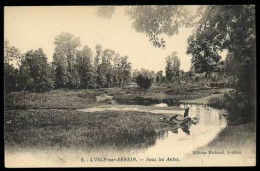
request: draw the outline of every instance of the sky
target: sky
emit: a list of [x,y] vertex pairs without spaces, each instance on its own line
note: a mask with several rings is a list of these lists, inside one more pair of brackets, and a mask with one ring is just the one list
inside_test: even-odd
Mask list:
[[95,52],[95,44],[101,44],[104,49],[108,48],[116,51],[122,56],[128,56],[132,65],[132,69],[139,69],[143,68],[155,71],[164,70],[166,65],[165,58],[173,52],[176,51],[181,62],[180,68],[187,72],[190,68],[191,62],[191,55],[186,55],[187,44],[187,40],[189,36],[194,28],[181,28],[178,35],[165,38],[166,42],[166,48],[164,49],[154,47],[144,33],[137,33],[131,26],[132,21],[125,13],[125,6],[117,6],[114,14],[111,19],[97,17],[96,13],[97,7],[93,6],[89,7],[83,6],[72,7],[5,7],[4,12],[4,39],[9,41],[11,45],[19,49],[21,53],[25,53],[29,50],[35,50],[39,48],[42,48],[47,57],[49,62],[51,62],[55,47],[53,43],[56,36],[62,32],[68,32],[80,38],[82,46],[87,45]]

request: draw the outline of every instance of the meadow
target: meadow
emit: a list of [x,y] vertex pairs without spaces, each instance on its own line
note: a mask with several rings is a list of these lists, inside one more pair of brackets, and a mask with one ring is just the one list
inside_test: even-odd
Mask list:
[[[151,104],[166,103],[171,106],[165,108],[172,110],[184,110],[172,105],[178,105],[180,101],[202,99],[203,103],[206,100],[208,105],[222,102],[223,94],[227,90],[204,87],[197,85],[168,85],[166,84],[161,86],[155,85],[148,91],[144,92],[137,87],[108,88],[98,89],[92,89],[68,90],[64,89],[52,90],[46,93],[13,92],[5,95],[5,109],[4,113],[5,129],[4,133],[5,147],[10,149],[25,148],[40,148],[44,149],[49,148],[80,148],[93,149],[102,147],[119,148],[137,148],[148,147],[154,144],[156,140],[161,133],[171,129],[171,125],[160,122],[158,118],[163,117],[170,117],[170,114],[154,114],[149,112],[127,111],[99,111],[88,113],[77,111],[77,109],[83,109],[93,107],[113,105],[110,101],[103,101],[97,102],[96,97],[100,95],[105,94],[113,97],[117,104],[123,105],[136,104],[141,105],[145,108],[154,109],[160,109]],[[215,98],[205,98],[210,96]]]
[[[64,89],[55,90],[45,93],[38,93],[16,92],[6,94],[5,99],[5,141],[6,147],[19,147],[26,148],[31,147],[44,148],[48,147],[55,148],[69,147],[78,148],[91,148],[108,146],[116,148],[136,147],[148,146],[154,144],[157,137],[160,131],[170,130],[170,125],[159,122],[158,117],[170,117],[166,114],[153,114],[148,112],[126,111],[108,111],[88,113],[81,112],[76,110],[103,105],[111,105],[109,101],[97,102],[96,96],[104,94],[112,96],[117,103],[126,105],[131,104],[139,104],[146,105],[164,102],[171,104],[175,104],[181,99],[193,99],[216,93],[216,89],[206,89],[203,87],[193,86],[186,86],[180,90],[177,85],[165,85],[160,87],[154,85],[148,92],[144,92],[136,87],[126,87],[120,88],[68,90]],[[180,110],[178,106],[169,106],[168,109]],[[157,108],[153,106],[146,106],[155,110]]]
[[156,136],[160,130],[167,129],[168,125],[158,122],[158,114],[154,114],[138,112],[117,112],[111,111],[87,113],[75,111],[76,110],[49,110],[43,109],[44,110],[12,111],[7,111],[5,117],[5,122],[11,121],[11,123],[5,125],[5,143],[7,148],[9,147],[16,148],[14,147],[23,148],[34,147],[42,149],[51,148],[61,148],[65,147],[76,148],[93,148],[104,147],[121,148],[134,147],[136,148],[149,146],[155,143]]

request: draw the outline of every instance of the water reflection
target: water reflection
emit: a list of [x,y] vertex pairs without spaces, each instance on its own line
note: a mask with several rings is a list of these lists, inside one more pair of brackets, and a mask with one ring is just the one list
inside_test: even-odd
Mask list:
[[198,121],[196,122],[190,122],[182,124],[182,122],[179,124],[172,126],[174,127],[169,128],[169,130],[164,131],[160,131],[159,134],[159,139],[164,139],[164,138],[166,134],[166,138],[168,135],[168,131],[170,131],[174,134],[178,134],[179,133],[179,129],[180,129],[185,133],[188,135],[190,135],[190,129],[192,125],[196,125],[200,122]]
[[173,155],[178,157],[182,157],[199,147],[205,145],[214,139],[215,137],[227,124],[226,118],[222,115],[226,112],[223,110],[218,110],[207,106],[199,105],[183,104],[179,107],[187,109],[185,108],[190,107],[189,115],[191,118],[198,117],[199,119],[199,123],[191,124],[186,124],[179,127],[178,126],[174,126],[168,130],[160,133],[160,135],[156,142],[156,144],[145,150],[140,153],[137,150],[137,154],[140,157],[151,156],[149,157],[163,156],[167,157]]
[[184,132],[188,135],[190,135],[190,130],[189,130],[191,126],[191,124],[186,124],[188,125],[185,125],[181,128],[183,132]]

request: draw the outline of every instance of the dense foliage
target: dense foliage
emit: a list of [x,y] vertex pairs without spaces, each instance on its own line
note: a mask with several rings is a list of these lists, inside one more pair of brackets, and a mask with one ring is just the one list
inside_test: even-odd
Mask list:
[[[101,45],[96,45],[96,55],[94,60],[93,57],[93,51],[87,46],[85,46],[81,49],[78,48],[81,46],[79,38],[75,38],[71,33],[60,33],[55,39],[54,44],[56,45],[54,54],[53,55],[53,62],[48,63],[47,58],[42,49],[35,50],[31,50],[24,54],[20,54],[18,49],[12,46],[10,46],[8,41],[5,41],[5,57],[4,55],[5,63],[4,67],[5,85],[5,92],[17,91],[45,92],[52,89],[67,88],[73,89],[78,88],[100,88],[127,85],[131,80],[131,63],[128,62],[128,56],[123,56],[110,49],[103,50]],[[14,66],[13,64],[8,64],[11,62],[17,61],[19,65]]]
[[143,69],[137,74],[136,78],[136,82],[140,88],[145,90],[145,91],[151,87],[155,79],[155,74],[152,72],[148,70]]
[[133,21],[132,25],[134,29],[138,32],[145,33],[154,47],[165,48],[165,42],[162,36],[161,39],[159,36],[164,34],[165,35],[170,36],[178,34],[179,28],[184,26],[188,27],[192,26],[197,15],[192,15],[192,11],[184,6],[178,5],[164,5],[160,6],[135,6],[128,9],[127,13]]
[[178,80],[178,79],[180,75],[180,60],[177,55],[177,52],[173,52],[171,55],[166,57],[166,69],[165,67],[166,79],[169,81],[167,82],[172,82]]
[[256,90],[256,71],[255,73],[256,67],[255,63],[256,61],[256,46],[255,23],[255,7],[248,5],[241,5],[231,6],[227,5],[223,6],[216,6],[208,6],[205,11],[196,29],[189,39],[188,42],[189,45],[187,53],[192,54],[192,63],[196,72],[206,72],[208,73],[213,71],[216,64],[220,59],[219,52],[227,48],[229,52],[228,61],[229,68],[232,68],[236,70],[229,69],[229,73],[237,78],[236,89],[234,93],[227,97],[227,108],[230,114],[229,121],[234,124],[248,122],[255,120],[255,108],[256,98],[255,94]]
[[23,90],[31,91],[36,92],[44,92],[49,90],[53,88],[53,81],[51,77],[51,68],[47,61],[47,58],[42,49],[39,49],[34,51],[32,50],[26,53],[25,56],[24,60],[22,60],[21,66],[20,68],[21,86]]

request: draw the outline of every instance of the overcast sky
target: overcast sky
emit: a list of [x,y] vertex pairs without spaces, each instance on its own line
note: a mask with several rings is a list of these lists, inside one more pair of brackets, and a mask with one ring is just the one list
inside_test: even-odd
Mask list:
[[132,21],[129,18],[129,16],[125,15],[125,7],[116,7],[115,13],[111,19],[100,18],[96,16],[96,11],[97,7],[90,7],[5,7],[5,14],[4,33],[5,39],[8,39],[11,45],[16,47],[23,53],[27,52],[28,50],[42,48],[46,54],[49,61],[52,61],[52,57],[55,45],[53,44],[55,36],[62,32],[68,32],[80,38],[82,46],[87,45],[95,52],[95,44],[102,44],[103,49],[108,48],[114,50],[123,56],[127,55],[131,63],[133,69],[139,69],[143,68],[157,71],[165,69],[165,57],[176,51],[181,61],[181,68],[185,71],[189,71],[191,57],[185,53],[187,48],[187,40],[193,28],[187,29],[183,28],[179,30],[179,34],[166,39],[166,49],[154,48],[145,34],[136,32],[131,26]]

